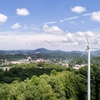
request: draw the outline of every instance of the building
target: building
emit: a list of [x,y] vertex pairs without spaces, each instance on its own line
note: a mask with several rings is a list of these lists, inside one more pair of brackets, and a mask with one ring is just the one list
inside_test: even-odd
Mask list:
[[10,66],[6,66],[4,67],[0,67],[0,69],[3,69],[4,71],[8,71],[12,68]]

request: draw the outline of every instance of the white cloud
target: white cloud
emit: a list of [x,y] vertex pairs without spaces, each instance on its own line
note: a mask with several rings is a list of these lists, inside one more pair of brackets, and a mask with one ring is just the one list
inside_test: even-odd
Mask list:
[[21,27],[20,23],[16,22],[18,23],[16,23],[10,27],[13,29],[17,29]]
[[72,12],[81,13],[86,11],[86,8],[81,6],[74,6],[76,7],[72,8],[71,9]]
[[64,33],[59,27],[55,26],[49,27],[48,25],[44,25],[43,27],[43,31],[47,33],[54,34],[59,34],[57,35],[62,34]]
[[85,14],[81,15],[83,16],[89,16],[93,14],[91,13],[87,13]]
[[74,34],[76,37],[84,37],[85,36],[84,32],[79,32],[81,31],[77,32]]
[[100,45],[100,37],[97,37],[94,42],[95,45]]
[[56,23],[56,21],[53,21],[49,22],[43,23],[47,25],[48,24],[52,24]]
[[90,44],[95,45],[94,42],[96,38],[97,37],[99,36],[96,36],[93,32],[89,31],[84,32],[78,31],[80,32],[76,32],[74,35],[75,42],[76,41],[77,41],[80,47],[80,45],[83,46],[81,45],[86,46],[88,44],[87,42],[87,38],[90,45],[92,45]]
[[78,16],[73,16],[75,17],[72,17],[64,19],[65,20],[71,20],[79,18]]
[[92,37],[96,35],[94,33],[90,31],[86,31],[85,34],[87,34],[88,37]]
[[66,18],[62,20],[59,21],[62,22],[72,20],[79,18],[79,16],[75,16],[73,17]]
[[[80,31],[75,33],[67,33],[66,36],[63,38],[63,43],[65,43],[66,44],[66,46],[70,46],[73,47],[73,46],[78,46],[74,48],[78,48],[79,50],[82,50],[83,48],[86,48],[87,45],[87,39],[88,39],[89,42],[90,42],[90,44],[96,45],[94,44],[94,42],[97,36],[93,32],[90,31],[82,32]],[[87,37],[87,39],[86,39],[85,34],[86,34]],[[80,48],[80,49],[79,48]]]
[[3,15],[5,14],[0,14],[0,24],[2,24],[6,22],[7,20],[7,16]]
[[[100,45],[100,34],[96,35],[93,32],[89,31],[83,32],[79,31],[81,32],[72,33],[68,32],[64,32],[64,34],[57,34],[59,35],[53,34],[48,34],[44,32],[45,33],[41,33],[39,34],[32,32],[31,34],[30,32],[26,34],[25,32],[16,32],[18,31],[14,32],[14,35],[13,32],[0,32],[0,48],[5,49],[34,49],[42,47],[49,49],[59,49],[67,51],[72,50],[85,50],[87,45],[87,41],[84,33],[86,33],[88,39],[90,43],[90,44],[97,45],[95,46]],[[50,26],[49,28],[51,28]]]
[[58,22],[64,22],[66,20],[61,20]]
[[25,16],[29,15],[29,11],[25,8],[20,8],[22,9],[17,9],[16,12],[18,15]]
[[91,16],[91,19],[95,21],[100,22],[100,11],[96,11],[98,12],[93,12]]
[[74,41],[73,34],[69,33],[67,33],[63,40],[63,42],[73,42]]
[[85,37],[85,33],[87,37],[92,37],[96,35],[92,32],[90,31],[83,32],[79,31],[80,32],[77,32],[76,31],[75,36],[80,37]]
[[74,21],[69,21],[69,23],[73,25],[77,25],[78,24]]
[[13,32],[9,33],[10,32],[6,33],[8,35],[1,35],[5,33],[0,33],[0,45],[2,48],[3,49],[34,49],[34,47],[37,48],[42,47],[40,46],[45,47],[51,46],[49,47],[53,46],[52,47],[54,46],[55,48],[55,44],[56,46],[58,42],[62,40],[63,36],[61,36],[57,35],[57,36],[53,34],[44,34],[46,33],[40,34],[34,34],[36,33],[32,34],[30,33],[22,35],[24,34],[20,32],[14,32],[14,35]]

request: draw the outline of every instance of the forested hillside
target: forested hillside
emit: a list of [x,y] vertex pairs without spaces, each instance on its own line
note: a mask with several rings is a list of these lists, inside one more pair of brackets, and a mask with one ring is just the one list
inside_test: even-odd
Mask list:
[[[7,70],[5,71],[2,69],[0,69],[0,100],[87,100],[87,55],[85,54],[84,56],[80,57],[80,56],[82,52],[73,51],[68,53],[69,52],[63,52],[58,50],[56,51],[49,51],[42,48],[42,50],[40,49],[35,50],[33,54],[33,51],[29,52],[23,51],[25,52],[19,51],[8,51],[10,52],[1,51],[0,56],[0,61],[1,67],[7,66],[11,66],[11,68],[8,72]],[[100,100],[100,59],[99,55],[93,56],[91,54],[91,100]],[[16,64],[10,64],[12,63],[1,65],[6,61],[16,61],[22,59],[27,59],[27,57],[31,57],[34,60],[41,58],[46,60],[48,59],[52,62],[32,62]],[[78,65],[85,64],[85,67],[81,68],[78,70],[73,69],[73,68],[75,65],[76,64],[80,64]],[[69,68],[67,65],[67,67],[58,63],[60,61],[65,61],[66,59],[69,66]]]
[[[15,65],[13,67],[10,71],[6,71],[0,70],[0,100],[87,100],[87,66],[78,70],[74,70],[73,68],[67,68],[63,66],[60,66],[56,64],[40,63],[34,64],[36,63],[31,63],[29,64]],[[100,70],[99,66],[96,66],[92,65],[91,68],[91,100],[100,100]],[[42,68],[40,67],[41,65],[42,67]]]

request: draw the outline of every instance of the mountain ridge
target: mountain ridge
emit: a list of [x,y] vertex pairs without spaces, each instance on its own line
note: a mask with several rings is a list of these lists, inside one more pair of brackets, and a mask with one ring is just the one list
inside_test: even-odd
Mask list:
[[[70,51],[56,50],[52,50],[44,48],[36,48],[38,49],[30,50],[0,50],[0,54],[26,54],[24,53],[28,54],[32,54],[41,53],[46,53],[44,54],[48,53],[46,54],[51,53],[75,53],[80,54],[84,51],[74,51],[76,50]],[[97,51],[91,51],[91,55],[96,55],[96,56],[100,55],[100,50],[95,50]],[[86,51],[85,55],[87,53]]]

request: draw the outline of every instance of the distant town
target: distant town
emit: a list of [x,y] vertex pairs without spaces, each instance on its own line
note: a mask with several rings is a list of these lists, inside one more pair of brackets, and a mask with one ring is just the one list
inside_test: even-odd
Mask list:
[[[81,58],[78,57],[83,53],[79,51],[74,51],[68,52],[56,50],[54,51],[43,48],[38,48],[40,49],[32,50],[24,50],[12,51],[14,50],[8,51],[0,51],[0,63],[1,61],[0,66],[1,66],[0,68],[3,68],[5,70],[6,68],[8,71],[11,67],[12,66],[9,66],[11,64],[17,64],[19,65],[23,63],[24,64],[33,63],[37,63],[41,62],[50,63],[58,64],[62,66],[65,66],[66,68],[68,67],[72,67],[77,70],[78,69],[79,69],[87,65],[87,57],[85,53],[84,56]],[[100,52],[98,51],[94,52],[93,51],[91,57],[100,57],[97,55],[100,55]],[[95,63],[99,63],[98,62],[93,60],[95,60],[94,58],[90,59],[94,61],[91,62]],[[8,67],[8,69],[7,69],[7,65]]]

